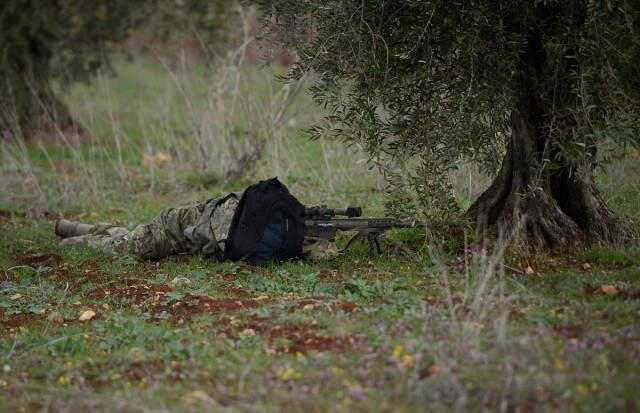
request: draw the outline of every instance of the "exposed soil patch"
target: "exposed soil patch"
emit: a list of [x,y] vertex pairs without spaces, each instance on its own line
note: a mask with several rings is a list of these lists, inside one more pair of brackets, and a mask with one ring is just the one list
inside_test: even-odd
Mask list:
[[156,304],[164,299],[167,292],[171,291],[173,289],[166,285],[134,285],[123,288],[117,288],[97,289],[85,294],[89,299],[100,300],[110,297],[114,297],[121,300],[126,299],[137,305],[142,305],[146,303]]
[[[41,316],[34,314],[30,313],[28,314],[17,314],[10,317],[5,321],[0,321],[0,326],[4,329],[8,330],[31,324],[38,322],[41,318]],[[4,319],[4,314],[0,314],[0,320]]]
[[565,337],[570,338],[578,338],[582,336],[584,330],[582,326],[578,325],[569,325],[556,327],[553,329],[559,334]]
[[[428,296],[421,299],[426,303],[431,306],[448,305],[449,303],[447,299],[439,297]],[[464,303],[464,298],[460,296],[455,295],[451,297],[451,304],[455,305],[459,305]]]
[[9,211],[4,210],[0,210],[0,218],[11,218],[12,213]]
[[344,282],[344,279],[340,274],[338,270],[321,270],[318,274],[318,278],[323,281],[332,283],[341,284]]
[[48,267],[56,267],[60,265],[63,261],[62,257],[57,254],[53,253],[46,253],[42,254],[31,254],[19,256],[13,260],[19,265],[23,265],[30,266],[35,268],[47,266]]
[[237,286],[230,286],[224,285],[218,287],[218,291],[230,295],[228,296],[233,296],[242,298],[246,298],[250,296],[249,292],[244,289],[243,287]]
[[193,316],[201,314],[215,314],[236,312],[245,310],[259,308],[260,302],[256,300],[239,298],[217,298],[205,296],[195,296],[189,295],[170,304],[159,304],[154,307],[154,312],[166,312],[175,316],[179,316],[185,319],[189,319]]
[[[266,341],[271,345],[281,341],[286,342],[275,349],[278,354],[291,354],[312,352],[324,352],[329,351],[343,353],[363,340],[363,337],[354,335],[333,337],[318,333],[315,325],[307,324],[294,325],[290,324],[270,324],[267,319],[256,316],[250,316],[249,322],[239,325],[234,328],[227,328],[220,333],[224,336],[237,339],[243,336],[258,334],[263,336]],[[223,324],[232,324],[231,320],[221,320]]]
[[122,373],[116,373],[108,377],[104,377],[104,371],[110,370],[110,365],[100,365],[91,367],[92,373],[85,376],[86,381],[92,388],[97,388],[114,383],[126,381],[136,382],[148,378],[167,380],[174,382],[179,381],[179,376],[170,374],[172,371],[176,373],[182,371],[182,366],[176,362],[172,362],[168,365],[164,360],[158,359],[133,362],[122,369]]
[[149,361],[141,361],[132,363],[129,367],[126,373],[126,377],[131,380],[139,380],[143,378],[148,377],[156,373],[163,371],[165,367],[165,363],[161,360],[151,360]]

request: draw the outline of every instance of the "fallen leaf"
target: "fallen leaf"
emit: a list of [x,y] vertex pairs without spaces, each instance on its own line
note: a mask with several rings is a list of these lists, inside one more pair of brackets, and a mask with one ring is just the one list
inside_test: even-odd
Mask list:
[[535,273],[535,272],[531,266],[527,266],[525,270],[525,273],[528,275],[534,275]]
[[168,162],[172,160],[171,156],[165,153],[161,152],[157,152],[157,153],[153,155],[145,153],[141,162],[141,166],[146,168],[152,165],[150,164],[155,164],[156,167],[161,168],[165,166]]
[[106,311],[108,311],[110,308],[109,304],[105,303],[101,305],[102,309]]
[[257,301],[267,300],[269,297],[266,295],[261,295],[254,299]]
[[436,365],[431,365],[427,370],[428,374],[430,375],[437,374],[439,371],[440,373],[440,367]]
[[59,312],[53,312],[48,316],[48,320],[56,324],[62,324],[64,323],[64,319],[62,316]]
[[600,286],[600,289],[604,294],[613,296],[617,295],[619,291],[618,290],[614,285],[607,284]]
[[582,266],[582,269],[584,270],[588,270],[592,267],[591,266],[589,263],[584,263]]
[[160,168],[161,168],[172,159],[170,155],[167,154],[162,152],[159,152],[155,154],[154,159],[155,164]]
[[312,304],[307,304],[303,306],[302,310],[305,311],[313,310],[316,307]]
[[14,301],[18,300],[22,298],[22,295],[19,293],[17,293],[15,294],[11,296],[10,295],[10,300]]
[[93,311],[91,310],[87,310],[83,312],[82,312],[79,317],[78,320],[81,321],[87,321],[93,318],[97,314]]

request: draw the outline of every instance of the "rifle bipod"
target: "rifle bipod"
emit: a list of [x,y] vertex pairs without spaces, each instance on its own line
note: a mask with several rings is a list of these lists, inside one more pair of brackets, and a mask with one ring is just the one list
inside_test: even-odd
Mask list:
[[381,246],[379,239],[381,235],[381,233],[375,232],[369,232],[367,235],[367,239],[369,243],[369,255],[372,259],[374,255],[374,243],[376,248],[377,249],[378,255],[382,255],[382,251]]

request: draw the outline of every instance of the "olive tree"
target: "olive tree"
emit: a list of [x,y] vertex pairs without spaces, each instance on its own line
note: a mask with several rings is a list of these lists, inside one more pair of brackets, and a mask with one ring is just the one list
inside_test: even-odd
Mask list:
[[127,39],[133,30],[151,30],[162,40],[175,31],[201,30],[204,35],[200,37],[205,42],[211,42],[213,38],[220,35],[220,29],[228,20],[231,1],[219,0],[157,0],[141,1],[119,0],[3,0],[0,4],[0,134],[28,136],[35,131],[56,128],[64,129],[76,126],[66,106],[54,92],[53,85],[55,81],[64,86],[77,81],[86,81],[101,68],[108,66],[111,49]]
[[316,100],[330,111],[325,122],[311,129],[314,135],[328,134],[363,145],[388,176],[393,207],[417,205],[431,217],[456,210],[447,176],[461,161],[476,161],[495,177],[491,185],[466,212],[467,217],[486,229],[512,231],[517,228],[533,246],[554,246],[578,243],[612,243],[634,235],[633,226],[612,212],[595,186],[594,172],[603,154],[604,143],[637,144],[640,124],[640,3],[624,0],[262,0],[272,36],[298,52],[299,61],[288,77],[298,78],[305,72],[314,71],[316,81],[311,90]]

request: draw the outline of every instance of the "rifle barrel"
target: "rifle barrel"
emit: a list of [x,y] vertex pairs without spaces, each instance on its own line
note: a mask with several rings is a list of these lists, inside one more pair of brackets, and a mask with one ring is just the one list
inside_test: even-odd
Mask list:
[[325,229],[348,230],[377,229],[406,228],[415,227],[412,222],[398,220],[393,218],[355,218],[351,219],[313,219],[304,221],[307,228]]

